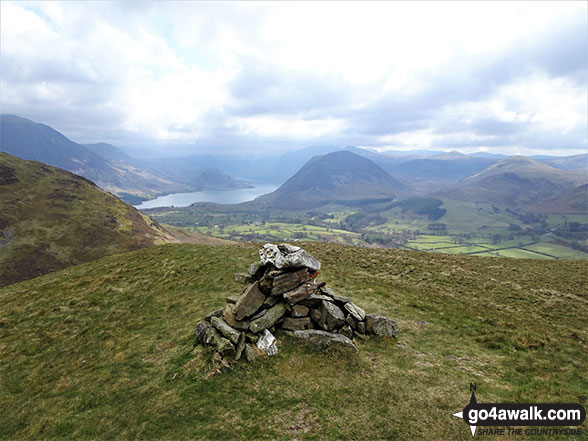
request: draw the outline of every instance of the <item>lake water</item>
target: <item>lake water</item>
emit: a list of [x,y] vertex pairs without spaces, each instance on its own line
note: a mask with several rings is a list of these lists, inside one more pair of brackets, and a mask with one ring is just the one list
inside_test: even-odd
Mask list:
[[250,188],[222,191],[205,191],[186,193],[178,193],[162,196],[152,200],[146,201],[134,207],[138,209],[144,209],[162,207],[185,207],[197,202],[211,202],[221,204],[236,204],[250,201],[261,195],[273,192],[279,186],[268,184],[260,184]]

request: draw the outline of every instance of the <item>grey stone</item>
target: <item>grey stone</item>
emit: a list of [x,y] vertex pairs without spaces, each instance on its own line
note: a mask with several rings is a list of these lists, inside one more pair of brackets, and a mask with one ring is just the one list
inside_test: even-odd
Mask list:
[[271,264],[279,269],[290,268],[296,268],[305,267],[315,271],[320,270],[321,264],[314,258],[304,250],[299,247],[287,244],[276,245],[267,243],[259,251],[261,264]]
[[221,318],[213,317],[211,320],[212,325],[219,331],[219,333],[231,341],[232,343],[237,344],[240,337],[240,332],[230,326]]
[[279,295],[292,290],[308,280],[309,278],[308,269],[304,268],[297,271],[287,272],[279,275],[274,278],[272,286],[271,295]]
[[292,335],[308,344],[322,349],[326,349],[332,347],[338,347],[347,350],[351,350],[357,353],[357,348],[350,339],[340,334],[336,334],[329,332],[314,329],[312,330],[298,330],[293,332]]
[[217,352],[223,357],[233,357],[235,354],[235,349],[233,345],[228,339],[224,338],[219,338],[216,347]]
[[350,314],[349,313],[346,317],[345,321],[354,329],[356,329],[358,324],[358,320],[357,320]]
[[239,360],[240,359],[245,348],[246,342],[246,334],[242,332],[236,348],[235,359],[235,360]]
[[358,333],[365,334],[366,332],[366,326],[365,321],[362,321],[357,323],[357,327],[356,329]]
[[276,339],[272,333],[268,329],[264,329],[262,336],[259,339],[256,345],[259,350],[269,355],[274,355],[278,353],[278,349],[276,343]]
[[268,310],[265,315],[251,322],[249,329],[254,333],[258,333],[263,330],[272,327],[286,312],[286,306],[282,303],[278,303]]
[[264,302],[265,298],[264,294],[258,289],[258,282],[255,282],[248,287],[238,300],[235,306],[234,312],[236,320],[241,320],[244,318],[254,314]]
[[318,324],[320,322],[321,318],[321,309],[319,308],[314,308],[310,310],[310,318]]
[[291,316],[297,318],[304,317],[308,316],[309,312],[309,308],[306,306],[299,304],[294,304],[291,310]]
[[367,314],[366,317],[366,329],[368,333],[373,334],[379,336],[387,336],[396,337],[398,329],[396,322],[390,319],[385,317],[378,314]]
[[246,344],[244,352],[245,352],[245,356],[247,361],[250,362],[257,358],[258,354],[255,348],[249,344]]
[[236,273],[235,272],[234,277],[235,282],[243,284],[249,284],[253,282],[255,280],[249,274],[243,273]]
[[240,295],[232,295],[226,298],[226,302],[229,304],[236,304],[240,297]]
[[236,320],[234,313],[235,304],[227,304],[224,309],[222,317],[227,324],[232,327],[236,329],[243,330],[247,330],[251,321],[243,320]]
[[351,315],[358,321],[361,321],[365,319],[365,312],[363,309],[351,302],[349,302],[344,305],[344,307],[349,313]]
[[259,279],[262,275],[265,270],[265,265],[260,262],[255,262],[250,265],[250,266],[248,270],[248,274],[255,280]]
[[315,292],[316,292],[316,285],[312,282],[308,282],[303,284],[296,288],[283,294],[284,300],[288,303],[292,305],[301,301],[307,298]]
[[251,317],[251,321],[255,320],[265,315],[266,314],[268,309],[266,308],[262,308],[255,314]]
[[276,304],[281,299],[277,296],[267,296],[262,306],[262,307],[267,309]]
[[208,322],[211,322],[212,317],[221,317],[223,313],[223,308],[212,311],[212,312],[205,316],[204,320]]
[[266,273],[261,279],[259,283],[259,289],[265,294],[270,296],[271,292],[273,284],[273,278],[268,274],[270,273]]
[[334,301],[343,305],[349,302],[352,302],[350,298],[338,295],[335,291],[328,287],[324,286],[321,290],[322,293],[327,295],[331,297]]
[[331,331],[338,327],[342,326],[345,322],[345,316],[339,307],[332,303],[325,301],[323,301],[320,309],[321,313],[320,319],[318,323],[320,327],[327,331]]
[[281,325],[281,329],[288,330],[299,330],[308,329],[312,328],[311,318],[307,317],[298,318],[286,317]]
[[353,338],[353,330],[350,325],[346,324],[339,330],[339,334],[343,335],[351,339]]
[[209,323],[205,321],[200,321],[197,325],[195,329],[195,335],[197,336],[198,340],[201,344],[207,345],[212,343],[215,337],[216,332],[213,326]]
[[305,299],[299,303],[303,305],[311,308],[316,307],[321,305],[323,300],[332,302],[333,301],[331,297],[314,293],[315,294],[311,294],[307,299]]

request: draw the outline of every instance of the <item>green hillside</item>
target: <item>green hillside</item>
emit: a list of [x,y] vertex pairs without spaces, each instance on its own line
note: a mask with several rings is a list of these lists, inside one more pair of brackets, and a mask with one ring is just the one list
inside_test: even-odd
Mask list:
[[[205,314],[224,304],[226,296],[241,292],[232,275],[257,259],[258,244],[242,244],[230,246],[165,245],[107,257],[0,289],[0,439],[97,440],[107,439],[200,440],[415,440],[471,440],[468,426],[451,414],[462,410],[469,400],[469,382],[476,382],[479,402],[573,402],[588,390],[585,373],[588,360],[588,263],[584,261],[546,261],[458,256],[313,243],[302,246],[323,263],[320,278],[370,312],[380,312],[399,321],[399,339],[371,338],[359,345],[358,355],[313,352],[284,337],[276,356],[239,364],[217,375],[210,353],[200,346],[194,347],[193,327]],[[582,438],[560,436],[558,440]]]
[[93,260],[117,252],[134,250],[162,242],[176,241],[172,234],[135,209],[81,176],[34,161],[28,161],[0,152],[0,286],[24,280],[69,266]]

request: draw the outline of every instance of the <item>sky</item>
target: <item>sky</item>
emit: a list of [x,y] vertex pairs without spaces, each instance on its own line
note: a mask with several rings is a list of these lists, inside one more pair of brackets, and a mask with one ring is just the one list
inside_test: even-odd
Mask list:
[[137,149],[160,148],[171,154],[279,152],[315,145],[351,145],[384,151],[418,149],[515,154],[569,155],[588,152],[588,2],[323,2],[13,2],[1,1],[0,78],[0,110],[50,125],[79,143],[104,142]]

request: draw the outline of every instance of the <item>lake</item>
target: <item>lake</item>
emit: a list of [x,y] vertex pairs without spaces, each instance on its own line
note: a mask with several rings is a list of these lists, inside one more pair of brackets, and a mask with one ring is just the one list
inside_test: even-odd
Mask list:
[[185,193],[176,193],[158,197],[156,199],[145,201],[134,207],[138,209],[144,209],[162,207],[185,207],[197,202],[211,202],[219,204],[235,204],[250,201],[261,195],[273,192],[279,186],[270,184],[258,184],[251,188],[221,191],[204,191]]

